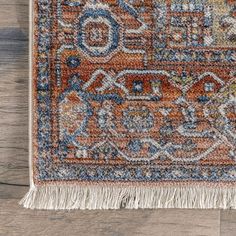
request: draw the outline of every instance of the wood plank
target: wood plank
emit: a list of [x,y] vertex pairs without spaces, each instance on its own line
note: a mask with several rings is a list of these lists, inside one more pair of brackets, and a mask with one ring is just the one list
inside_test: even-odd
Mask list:
[[21,1],[22,4],[10,4],[11,2],[13,3],[13,1],[9,1],[9,3],[1,3],[0,12],[0,27],[18,27],[25,31],[26,32],[28,28],[28,18],[29,12],[28,5],[27,1]]
[[[1,73],[7,74],[11,73],[9,77],[10,77],[9,80],[14,80],[15,78],[18,74],[17,72],[21,73],[24,72],[25,74],[28,73],[28,34],[21,29],[17,27],[7,27],[3,28],[0,28],[0,67]],[[0,86],[4,86],[3,82]],[[25,78],[26,79],[29,77]]]
[[[26,154],[25,154],[14,156],[10,154],[12,154],[14,149],[12,148],[8,148],[10,149],[0,149],[0,153],[4,158],[5,159],[1,158],[0,161],[0,184],[3,183],[16,184],[21,185],[25,185],[29,184],[29,180],[28,159],[27,155],[28,157],[27,151]],[[1,191],[0,193],[0,199],[2,196]],[[16,154],[17,153],[17,149],[15,149]]]
[[8,27],[0,28],[0,70],[1,74],[0,95],[0,175],[0,198],[20,198],[27,191],[27,187],[22,188],[22,187],[3,185],[1,183],[25,185],[29,184],[28,163],[28,57],[28,44],[27,33],[23,32],[20,28]]
[[[16,199],[16,201],[19,201],[27,192],[29,188],[28,186],[18,186],[10,185],[0,184],[0,199]],[[1,214],[1,206],[0,208],[0,216]],[[1,230],[0,232],[0,236],[1,236]]]
[[28,32],[29,18],[29,0],[1,0],[0,17],[0,28],[3,27],[16,27],[21,28],[24,32]]
[[220,225],[221,231],[221,236],[235,236],[236,234],[236,210],[222,210],[221,213],[221,227]]
[[28,21],[29,8],[28,10],[29,0],[1,0],[0,17],[0,71],[1,75],[0,94],[0,198],[21,198],[28,189],[28,187],[14,186],[14,185],[26,185],[29,183],[28,172],[28,102]]
[[16,5],[14,6],[19,5],[28,6],[29,4],[29,0],[1,0],[1,6],[10,5]]
[[1,211],[0,218],[0,235],[8,235],[15,236],[22,235],[26,236],[37,235],[49,236],[53,235],[57,236],[64,235],[103,236],[129,236],[133,235],[152,236],[201,236],[219,236],[219,211],[215,210],[159,210],[132,210],[88,211],[40,211],[24,209],[17,205],[16,200],[0,200],[0,207]]

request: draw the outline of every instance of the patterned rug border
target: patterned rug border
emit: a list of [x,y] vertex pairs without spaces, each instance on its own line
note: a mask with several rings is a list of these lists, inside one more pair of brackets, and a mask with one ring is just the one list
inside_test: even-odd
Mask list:
[[[136,187],[138,186],[159,187],[163,186],[164,187],[170,187],[175,186],[180,187],[184,187],[188,186],[193,187],[200,187],[207,186],[211,188],[235,188],[236,186],[235,182],[231,181],[220,181],[215,183],[206,181],[176,181],[178,180],[174,181],[168,180],[170,181],[156,182],[146,182],[148,181],[131,182],[121,181],[117,182],[111,181],[106,181],[102,182],[96,181],[89,183],[86,181],[79,181],[80,186],[84,187],[91,186],[99,186],[97,185],[106,186],[113,186],[115,185],[119,187],[123,186],[127,187],[132,186]],[[34,187],[57,186],[65,184],[65,185],[72,186],[78,184],[78,180],[69,180],[65,181],[61,180],[62,181],[45,181],[47,182],[41,181],[36,182],[31,186]]]

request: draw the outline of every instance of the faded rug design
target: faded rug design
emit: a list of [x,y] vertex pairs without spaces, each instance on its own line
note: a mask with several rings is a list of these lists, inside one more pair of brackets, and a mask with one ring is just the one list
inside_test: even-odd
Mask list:
[[64,0],[34,0],[31,7],[32,12],[31,73],[31,138],[30,142],[31,188],[21,203],[28,208],[51,209],[107,209],[130,208],[236,208],[236,18],[236,0]]

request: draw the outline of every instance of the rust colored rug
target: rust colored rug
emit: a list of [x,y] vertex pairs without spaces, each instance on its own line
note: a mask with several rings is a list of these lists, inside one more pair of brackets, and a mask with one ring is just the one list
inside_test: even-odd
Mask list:
[[31,186],[30,190],[21,202],[26,208],[51,209],[107,209],[130,208],[236,208],[236,19],[236,0],[63,0],[34,0],[31,7],[32,17],[31,31],[30,82],[31,90],[30,101],[32,105],[30,117],[31,124],[30,137],[30,169]]

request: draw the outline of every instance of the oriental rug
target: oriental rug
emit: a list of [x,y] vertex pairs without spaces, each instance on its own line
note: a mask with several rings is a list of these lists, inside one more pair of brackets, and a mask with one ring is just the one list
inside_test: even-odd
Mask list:
[[236,0],[63,0],[34,0],[31,4],[30,91],[30,167],[31,188],[21,202],[26,208],[49,209],[107,209],[130,208],[236,208]]

